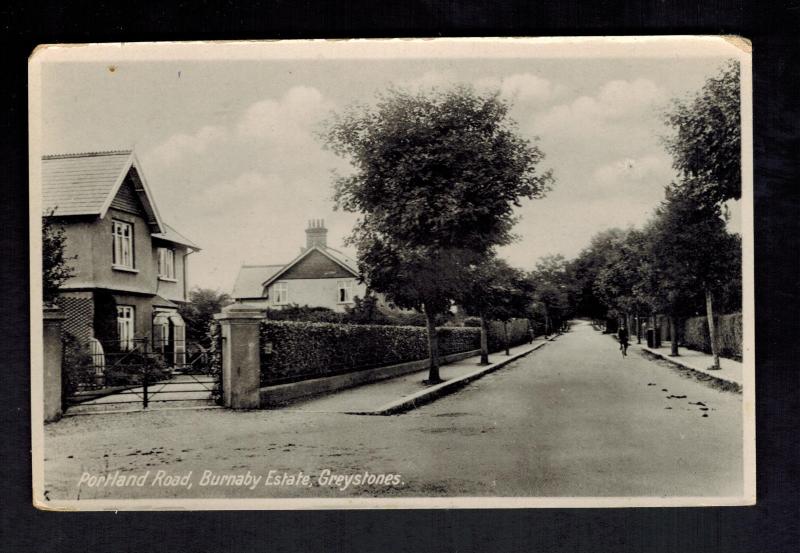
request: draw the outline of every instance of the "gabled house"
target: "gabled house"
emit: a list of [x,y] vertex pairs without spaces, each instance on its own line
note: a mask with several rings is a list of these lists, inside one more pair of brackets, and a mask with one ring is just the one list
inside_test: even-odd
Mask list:
[[[141,342],[179,358],[185,350],[185,327],[177,309],[179,304],[187,301],[187,257],[201,248],[162,220],[139,162],[131,150],[42,156],[42,186],[44,215],[51,215],[66,234],[66,256],[77,258],[70,261],[75,273],[63,286],[58,302],[67,318],[62,327],[85,344],[92,336],[101,341],[106,349],[126,351]],[[116,322],[115,332],[109,332],[108,326]]]
[[286,264],[254,265],[245,265],[241,267],[234,286],[232,295],[235,301],[259,304],[267,308],[279,309],[292,304],[314,307],[323,307],[342,312],[348,307],[354,306],[354,297],[366,297],[366,285],[358,282],[359,275],[356,262],[343,253],[327,245],[327,231],[322,220],[311,220],[306,231],[306,245],[295,259]]

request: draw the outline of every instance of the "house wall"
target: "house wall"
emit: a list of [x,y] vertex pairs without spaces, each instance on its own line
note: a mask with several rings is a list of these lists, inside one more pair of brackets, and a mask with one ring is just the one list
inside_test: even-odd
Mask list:
[[[288,286],[288,304],[306,305],[314,307],[325,307],[340,312],[344,312],[347,306],[352,306],[353,302],[346,304],[338,303],[338,281],[343,280],[349,280],[353,282],[353,295],[364,298],[366,291],[366,285],[358,283],[354,277],[348,278],[298,279],[285,280],[281,278],[278,282],[286,282]],[[272,286],[270,286],[269,295],[269,307],[280,308],[281,306],[275,304],[275,296],[272,292]]]
[[95,241],[94,237],[97,218],[71,218],[67,220],[61,219],[57,220],[56,225],[63,228],[66,237],[65,246],[65,256],[68,260],[68,264],[73,268],[74,274],[64,285],[64,287],[79,288],[93,287],[94,277],[93,250]]
[[117,306],[133,306],[135,311],[134,316],[134,331],[136,339],[145,338],[151,338],[152,333],[153,311],[152,297],[123,294],[117,294],[113,294]]
[[[94,268],[95,286],[119,290],[153,294],[156,287],[156,260],[154,255],[150,228],[146,221],[143,217],[111,208],[102,220],[93,228],[94,256]],[[133,224],[134,234],[133,242],[134,252],[134,272],[112,268],[113,252],[112,224],[114,219]]]
[[165,298],[173,301],[182,302],[186,301],[186,295],[184,275],[184,266],[187,261],[185,257],[189,248],[175,244],[156,239],[153,240],[152,255],[152,261],[157,273],[158,265],[158,247],[166,247],[174,249],[175,253],[175,281],[170,280],[157,277],[157,294]]
[[[66,255],[69,257],[78,256],[69,262],[75,270],[75,275],[65,283],[64,289],[87,288],[100,288],[150,294],[158,294],[168,299],[181,302],[185,300],[184,262],[188,248],[179,245],[152,239],[149,226],[143,217],[111,208],[105,218],[67,219],[60,221],[59,225],[64,228],[66,237]],[[113,268],[113,246],[112,223],[115,219],[133,224],[134,232],[134,272]],[[175,261],[176,277],[175,282],[158,279],[157,274],[158,262],[157,245],[164,245],[176,249]]]

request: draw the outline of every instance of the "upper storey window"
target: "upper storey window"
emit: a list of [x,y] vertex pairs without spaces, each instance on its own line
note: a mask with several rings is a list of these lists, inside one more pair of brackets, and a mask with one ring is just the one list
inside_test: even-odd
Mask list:
[[122,268],[134,269],[133,229],[133,224],[115,220],[112,223],[113,245],[113,266]]
[[158,247],[158,276],[163,279],[175,280],[175,251],[170,248]]

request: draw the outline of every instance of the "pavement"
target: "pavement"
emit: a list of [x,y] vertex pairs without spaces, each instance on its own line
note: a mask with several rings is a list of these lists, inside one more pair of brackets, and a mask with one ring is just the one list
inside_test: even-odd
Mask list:
[[532,343],[510,348],[508,356],[503,352],[494,353],[489,357],[490,364],[483,366],[479,364],[480,356],[475,356],[440,367],[440,377],[444,382],[431,386],[424,383],[428,376],[428,369],[303,400],[292,403],[282,408],[293,411],[325,413],[340,413],[370,415],[386,415],[395,414],[416,408],[498,369],[513,361],[542,347],[552,340],[538,339]]
[[666,346],[659,348],[651,348],[644,345],[631,344],[631,347],[640,348],[670,362],[686,368],[741,387],[743,383],[743,363],[731,359],[720,358],[720,369],[712,369],[713,363],[713,356],[699,351],[689,349],[684,347],[679,347],[679,356],[671,356],[669,342],[666,342]]
[[[44,485],[50,499],[171,498],[205,498],[496,497],[701,497],[740,496],[743,492],[743,395],[723,390],[633,352],[623,359],[614,342],[582,322],[539,351],[520,358],[438,400],[408,412],[391,416],[366,416],[285,409],[238,412],[227,410],[157,411],[68,418],[44,426]],[[173,476],[191,475],[192,488],[163,486],[93,487],[78,484],[83,474],[107,474],[118,470],[124,476],[154,475],[160,469]],[[201,486],[200,477],[206,470],[216,474],[310,474],[310,486],[275,485],[251,487]],[[388,473],[400,475],[398,484],[334,486],[320,477],[328,471],[340,475]]]

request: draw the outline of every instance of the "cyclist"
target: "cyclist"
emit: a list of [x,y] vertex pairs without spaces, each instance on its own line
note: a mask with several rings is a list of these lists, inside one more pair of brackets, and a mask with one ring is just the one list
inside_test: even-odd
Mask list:
[[625,357],[627,356],[628,342],[629,338],[629,334],[624,324],[619,326],[618,334],[618,338],[620,346],[620,351],[622,352],[622,356]]

